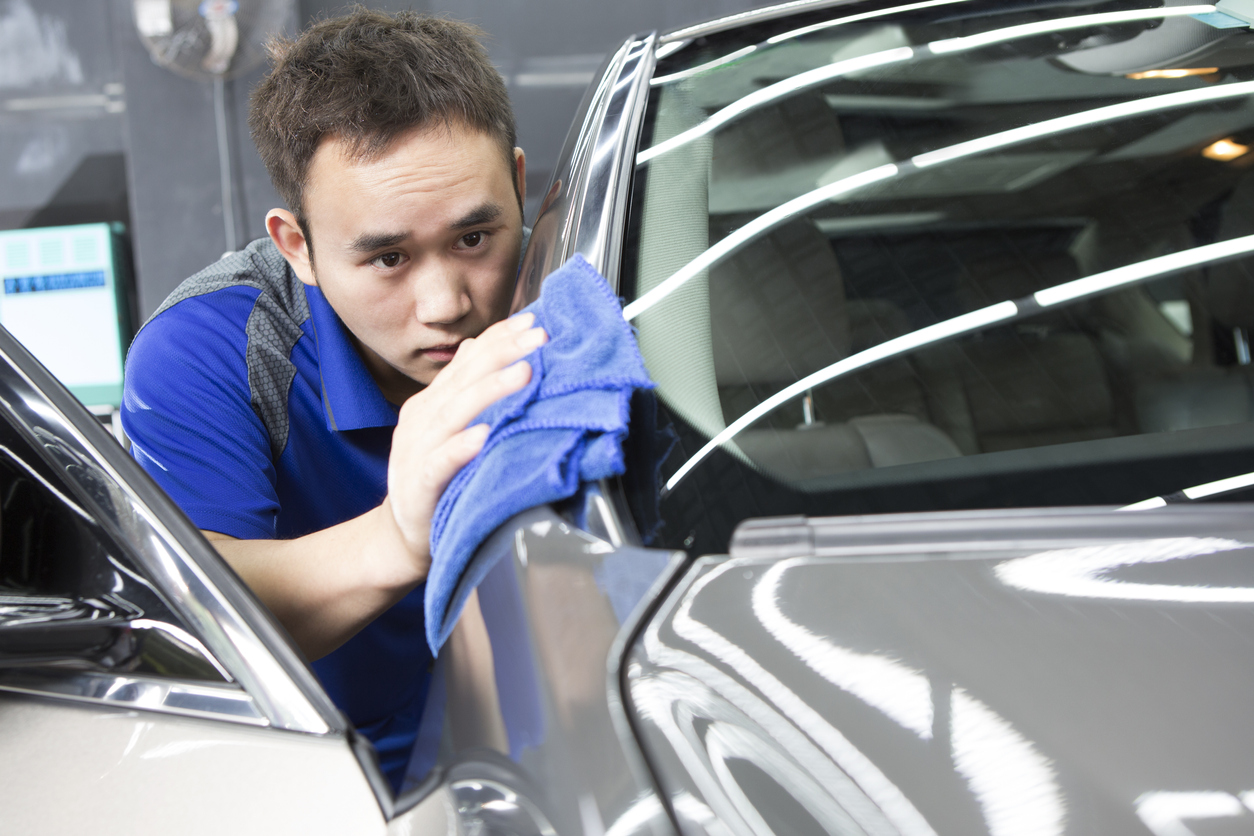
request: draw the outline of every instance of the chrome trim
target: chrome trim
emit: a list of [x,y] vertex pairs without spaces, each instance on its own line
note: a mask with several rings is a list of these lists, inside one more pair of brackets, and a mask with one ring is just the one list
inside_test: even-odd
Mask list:
[[630,151],[634,148],[642,122],[655,60],[656,33],[640,38],[629,39],[620,50],[599,85],[572,160],[571,184],[578,184],[578,191],[571,195],[565,226],[567,232],[560,262],[578,252],[616,288],[622,249],[622,233],[625,223],[634,158]]
[[853,4],[862,0],[793,0],[795,1],[736,14],[666,33],[658,39],[659,44],[682,40],[699,38],[738,26],[765,21],[801,12]]
[[261,714],[255,700],[237,685],[217,685],[151,677],[117,675],[83,672],[22,669],[0,671],[0,691],[60,698],[113,705],[119,708],[136,709],[218,720],[227,720],[258,726],[270,725],[268,719]]
[[[177,613],[253,700],[266,725],[314,734],[343,733],[347,724],[273,620],[187,518],[73,396],[18,342],[0,327],[0,408],[59,471],[98,523],[125,548],[151,581],[157,584]],[[222,719],[253,722],[231,714],[218,716]]]
[[655,64],[656,33],[628,39],[609,59],[597,83],[590,87],[573,122],[537,217],[521,264],[512,307],[516,312],[537,299],[543,279],[578,251],[617,289],[620,262],[634,156],[633,150],[643,121],[650,80]]
[[645,545],[626,506],[623,490],[618,480],[601,480],[585,487],[583,515],[587,532],[600,539],[608,542],[616,548],[626,545],[641,547]]
[[574,247],[617,288],[623,238],[634,158],[630,152],[635,147],[641,124],[655,62],[654,52],[656,34],[625,45],[625,54],[617,76],[608,92],[595,137],[587,174],[583,179],[584,190],[578,202],[577,224],[574,228]]

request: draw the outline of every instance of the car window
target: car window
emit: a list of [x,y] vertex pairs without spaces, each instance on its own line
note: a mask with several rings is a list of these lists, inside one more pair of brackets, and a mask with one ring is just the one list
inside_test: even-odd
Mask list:
[[10,424],[0,419],[0,687],[62,692],[55,679],[84,673],[174,678],[219,684],[228,678],[174,615],[159,593],[100,529],[69,488]]
[[724,551],[733,525],[745,517],[778,514],[846,514],[962,508],[1135,503],[1254,471],[1254,380],[1249,343],[1254,320],[1254,166],[1254,33],[1232,17],[1187,15],[1196,8],[1129,9],[1125,3],[1011,4],[954,0],[886,8],[856,3],[662,46],[637,155],[622,281],[629,316],[679,444],[662,466],[664,542],[701,551]]

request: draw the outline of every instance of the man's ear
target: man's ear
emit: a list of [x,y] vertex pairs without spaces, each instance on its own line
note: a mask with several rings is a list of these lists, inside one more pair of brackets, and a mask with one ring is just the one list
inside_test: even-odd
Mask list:
[[525,203],[526,195],[526,171],[525,154],[521,148],[514,147],[515,171],[517,192],[521,200]]
[[317,286],[313,270],[309,250],[309,243],[294,215],[288,210],[275,208],[269,211],[265,220],[268,234],[280,252],[287,261],[301,282],[310,286]]

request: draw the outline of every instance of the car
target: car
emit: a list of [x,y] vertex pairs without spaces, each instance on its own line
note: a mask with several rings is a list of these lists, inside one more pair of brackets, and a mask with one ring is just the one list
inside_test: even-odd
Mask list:
[[581,106],[534,225],[514,304],[535,300],[547,275],[580,253],[619,293],[657,389],[634,397],[625,474],[509,520],[482,544],[453,599],[464,603],[458,629],[438,657],[407,777],[397,793],[276,623],[189,522],[85,409],[10,336],[0,332],[0,698],[6,831],[409,833],[765,836],[769,834],[1197,834],[1250,827],[1254,813],[1254,734],[1244,730],[1254,624],[1254,530],[1245,500],[1254,481],[1250,252],[1254,252],[1254,38],[1241,4],[1136,6],[1127,2],[820,2],[766,8],[663,35],[632,36],[609,59]]

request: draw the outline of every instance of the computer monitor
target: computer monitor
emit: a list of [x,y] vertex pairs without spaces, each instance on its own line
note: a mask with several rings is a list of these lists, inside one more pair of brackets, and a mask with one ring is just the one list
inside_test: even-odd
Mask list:
[[4,286],[0,298],[0,323],[88,407],[119,407],[121,402],[124,354],[131,338],[127,281],[123,266],[120,237],[112,224],[100,223],[69,226],[0,231],[0,277]]

